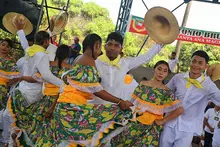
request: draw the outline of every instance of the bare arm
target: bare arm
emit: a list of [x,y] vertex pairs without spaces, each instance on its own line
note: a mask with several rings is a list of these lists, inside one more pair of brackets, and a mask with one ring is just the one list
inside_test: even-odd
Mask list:
[[179,108],[173,111],[167,116],[165,117],[161,120],[155,120],[156,125],[164,125],[166,122],[174,119],[183,113],[184,111],[183,107],[179,107]]
[[207,126],[211,132],[214,132],[214,127],[213,129],[209,123],[208,124],[208,120],[205,116],[204,121],[204,127]]
[[94,94],[94,95],[99,97],[104,100],[107,101],[118,104],[122,110],[127,110],[131,109],[128,107],[133,106],[133,104],[127,101],[122,100],[110,94],[104,90],[103,90],[95,93]]

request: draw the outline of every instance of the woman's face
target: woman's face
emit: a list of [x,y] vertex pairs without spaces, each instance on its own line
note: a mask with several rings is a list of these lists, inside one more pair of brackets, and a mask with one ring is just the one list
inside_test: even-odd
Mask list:
[[161,64],[157,66],[154,70],[154,78],[159,81],[163,81],[168,75],[169,71],[168,66],[164,64]]
[[8,54],[10,51],[11,48],[8,43],[9,42],[3,41],[1,42],[0,43],[0,52],[3,54]]
[[100,41],[96,41],[94,45],[94,49],[93,54],[94,52],[94,57],[96,60],[101,53],[102,43]]

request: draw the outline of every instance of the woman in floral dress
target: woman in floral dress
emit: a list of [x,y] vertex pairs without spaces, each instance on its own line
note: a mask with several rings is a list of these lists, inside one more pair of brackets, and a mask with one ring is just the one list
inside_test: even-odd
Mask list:
[[[105,124],[108,129],[109,125],[104,123],[111,121],[117,122],[121,122],[124,117],[131,117],[130,111],[121,111],[124,110],[129,110],[129,107],[133,105],[129,101],[124,101],[118,98],[113,96],[105,91],[103,89],[99,82],[100,78],[95,66],[95,60],[101,52],[101,39],[98,35],[94,34],[89,34],[83,42],[83,54],[77,59],[76,63],[68,73],[66,73],[67,81],[69,85],[65,85],[63,93],[60,94],[58,99],[57,104],[53,112],[53,116],[49,122],[45,121],[41,128],[36,129],[30,134],[25,137],[19,139],[20,142],[17,142],[17,144],[25,143],[25,146],[56,146],[60,145],[64,146],[68,144],[72,144],[71,141],[77,142],[81,145],[81,139],[83,144],[87,144],[94,134]],[[89,101],[93,99],[93,95],[100,97],[104,100],[112,102],[114,104],[90,104]]]
[[0,43],[0,110],[2,110],[6,108],[6,106],[8,98],[8,90],[7,88],[9,80],[15,78],[20,77],[20,74],[16,66],[15,60],[8,56],[10,50],[12,47],[12,41],[9,39],[2,39]]
[[[134,105],[132,108],[133,112],[133,120],[128,123],[123,129],[123,130],[118,133],[114,133],[114,138],[113,136],[109,137],[108,136],[99,140],[102,142],[102,146],[109,146],[116,147],[114,146],[123,147],[121,146],[128,147],[158,147],[159,141],[159,137],[162,130],[162,125],[164,125],[166,121],[172,120],[183,113],[183,109],[180,101],[176,100],[173,92],[165,86],[162,82],[168,75],[169,71],[169,66],[167,62],[163,61],[160,61],[155,64],[154,69],[154,76],[152,80],[142,82],[135,90],[132,95],[132,101]],[[164,113],[168,114],[163,118]]]
[[[49,119],[45,118],[45,114],[49,111],[48,110],[56,100],[59,91],[59,87],[56,86],[47,82],[42,78],[40,74],[37,74],[32,77],[36,80],[41,83],[44,83],[43,93],[44,97],[38,102],[35,103],[32,107],[32,116],[33,117],[29,118],[30,122],[31,125],[19,125],[20,129],[23,129],[23,134],[18,136],[20,136],[20,138],[25,137],[25,135],[33,133],[35,136],[36,134],[32,131],[39,129],[41,129],[41,127],[44,121],[49,121],[47,120]],[[55,61],[50,62],[50,67],[51,71],[56,77],[61,78],[62,74],[70,69],[70,65],[65,62],[68,58],[70,53],[69,46],[65,45],[61,45],[57,48]],[[16,109],[19,107],[15,107],[13,105],[11,111],[18,115],[22,116],[24,114]],[[18,119],[18,120],[14,117],[16,121],[15,120],[14,125],[16,125],[16,123],[21,124],[23,120]],[[21,143],[21,144],[25,146],[26,145]],[[25,116],[23,117],[27,117],[29,116]],[[33,141],[34,143],[34,139],[33,137]]]

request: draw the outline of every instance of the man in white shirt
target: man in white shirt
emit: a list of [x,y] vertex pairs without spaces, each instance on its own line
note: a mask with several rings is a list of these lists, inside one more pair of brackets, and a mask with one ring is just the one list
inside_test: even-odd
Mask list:
[[171,55],[170,59],[168,61],[169,67],[172,73],[173,72],[174,74],[175,70],[175,67],[178,66],[177,73],[179,69],[178,61],[179,62],[177,58],[176,57],[176,52],[172,52]]
[[214,131],[213,139],[212,143],[212,147],[220,147],[220,121],[218,121],[215,126]]
[[129,99],[131,95],[123,95],[121,91],[125,85],[124,83],[124,79],[128,71],[142,65],[143,64],[151,61],[156,54],[159,53],[162,48],[163,45],[156,44],[146,53],[142,55],[135,57],[121,57],[120,54],[123,48],[123,37],[119,34],[115,32],[113,32],[108,35],[105,46],[105,53],[99,57],[96,61],[96,66],[100,74],[101,78],[101,83],[104,89],[108,92],[117,97],[119,97],[125,100]]
[[187,73],[176,74],[169,82],[167,85],[167,87],[174,91],[175,95],[182,103],[184,109],[184,113],[175,119],[171,121],[166,122],[162,133],[160,139],[160,147],[190,147],[192,140],[194,134],[200,136],[202,132],[202,128],[204,116],[204,110],[209,100],[211,100],[216,105],[220,106],[220,91],[210,78],[203,75],[202,73],[208,66],[209,57],[206,52],[200,50],[195,52],[194,52],[192,56],[192,60],[190,66],[190,71]]
[[209,147],[212,143],[212,139],[214,132],[214,125],[217,124],[215,123],[219,121],[220,115],[220,108],[219,106],[215,106],[215,108],[210,109],[209,108],[205,114],[204,122],[205,130],[204,128],[205,132],[204,147]]

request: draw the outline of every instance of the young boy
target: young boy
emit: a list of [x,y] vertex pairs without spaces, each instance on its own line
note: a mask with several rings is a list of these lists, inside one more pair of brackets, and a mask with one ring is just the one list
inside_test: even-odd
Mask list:
[[204,76],[202,73],[208,66],[209,57],[206,52],[200,50],[193,53],[189,72],[184,74],[177,74],[171,79],[167,85],[167,87],[174,91],[175,95],[182,103],[184,109],[184,113],[177,118],[171,121],[166,122],[166,120],[164,120],[166,123],[164,127],[164,130],[161,135],[160,142],[160,147],[190,147],[192,140],[194,134],[200,135],[202,131],[202,127],[204,115],[204,110],[209,100],[213,101],[216,105],[220,106],[220,92],[219,90],[209,77]]

